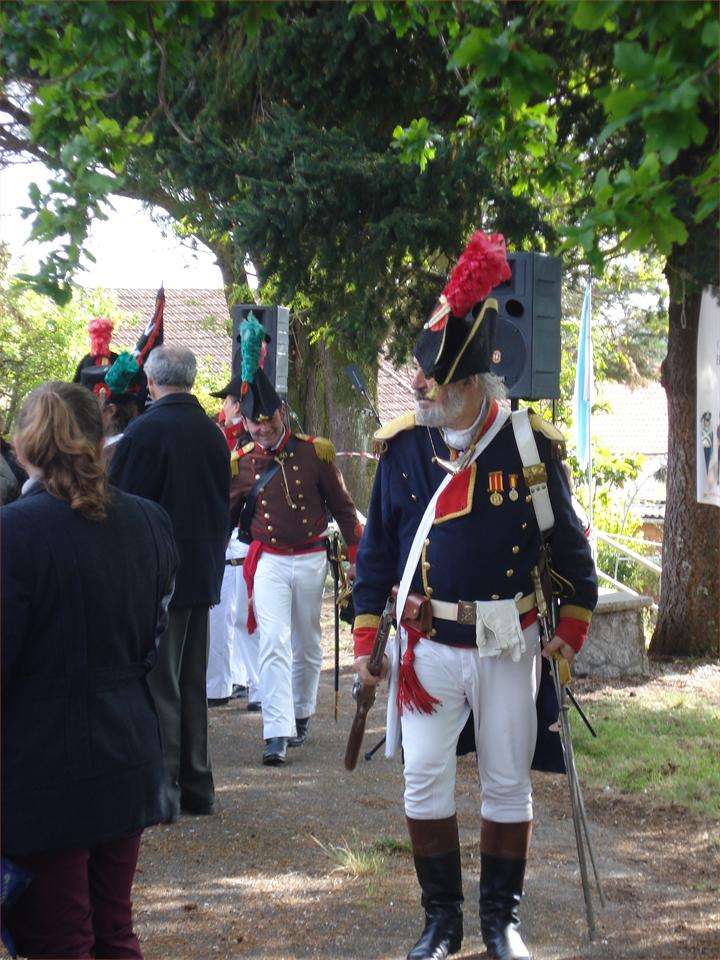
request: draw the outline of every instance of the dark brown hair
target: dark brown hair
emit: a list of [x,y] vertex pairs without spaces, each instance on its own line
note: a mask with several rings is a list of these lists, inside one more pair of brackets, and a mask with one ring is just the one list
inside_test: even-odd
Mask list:
[[43,472],[42,483],[50,494],[68,502],[71,508],[91,520],[105,519],[109,499],[106,476],[100,453],[103,432],[101,414],[97,398],[86,387],[57,381],[50,381],[34,389],[27,397],[19,415],[15,441],[23,459]]

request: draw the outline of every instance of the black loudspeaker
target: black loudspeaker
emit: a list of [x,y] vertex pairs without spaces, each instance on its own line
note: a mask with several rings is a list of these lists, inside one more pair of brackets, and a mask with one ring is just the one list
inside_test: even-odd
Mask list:
[[560,393],[561,337],[561,262],[559,258],[536,253],[509,253],[507,258],[512,272],[512,278],[495,288],[489,295],[497,299],[499,307],[492,372],[505,380],[508,397],[529,400],[558,398]]
[[239,304],[232,308],[233,337],[232,370],[233,377],[241,372],[241,353],[239,339],[239,325],[252,313],[257,320],[262,323],[271,339],[267,346],[267,353],[263,369],[279,395],[283,400],[287,398],[289,366],[289,309],[281,306],[248,304]]

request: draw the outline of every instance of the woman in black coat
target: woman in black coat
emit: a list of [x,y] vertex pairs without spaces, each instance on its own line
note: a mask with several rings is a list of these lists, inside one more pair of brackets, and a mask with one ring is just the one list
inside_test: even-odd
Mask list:
[[34,879],[6,920],[21,955],[33,958],[143,957],[132,926],[130,894],[143,828],[166,819],[160,730],[145,676],[156,660],[156,638],[164,627],[178,558],[168,515],[159,505],[108,487],[100,454],[103,426],[96,398],[83,387],[50,381],[30,393],[20,415],[15,447],[30,476],[19,499],[2,510],[3,641],[2,646],[2,854],[31,872]]

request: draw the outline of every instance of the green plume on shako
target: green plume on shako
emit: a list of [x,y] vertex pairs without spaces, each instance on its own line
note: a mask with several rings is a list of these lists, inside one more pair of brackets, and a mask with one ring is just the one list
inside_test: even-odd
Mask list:
[[245,396],[254,380],[260,363],[262,346],[268,336],[265,329],[251,311],[247,318],[240,324],[239,333],[242,360],[241,373],[242,379],[241,396]]

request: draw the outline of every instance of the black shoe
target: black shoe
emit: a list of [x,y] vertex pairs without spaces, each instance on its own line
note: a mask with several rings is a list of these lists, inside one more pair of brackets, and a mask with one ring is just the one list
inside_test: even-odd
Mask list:
[[214,800],[206,801],[188,800],[181,800],[180,808],[183,813],[200,816],[207,816],[214,815],[216,809]]
[[248,694],[248,686],[242,685],[234,684],[229,699],[245,699]]
[[425,910],[425,926],[421,937],[407,955],[407,960],[443,960],[461,949],[463,935],[462,894],[460,858],[459,849],[445,853],[414,857],[416,871],[422,890],[421,902]]
[[309,717],[295,720],[296,726],[296,736],[288,739],[288,747],[301,747],[306,741],[309,724]]
[[273,766],[285,763],[287,758],[287,751],[288,737],[276,737],[265,740],[265,748],[262,759],[263,764]]
[[481,853],[480,912],[482,937],[487,949],[488,957],[494,960],[532,960],[531,955],[521,936],[518,909],[523,891],[523,884],[526,859],[512,859]]
[[225,705],[229,702],[230,696],[222,698],[207,698],[207,706],[210,708],[219,707]]
[[246,708],[247,712],[261,712],[262,706],[260,701],[249,701]]

